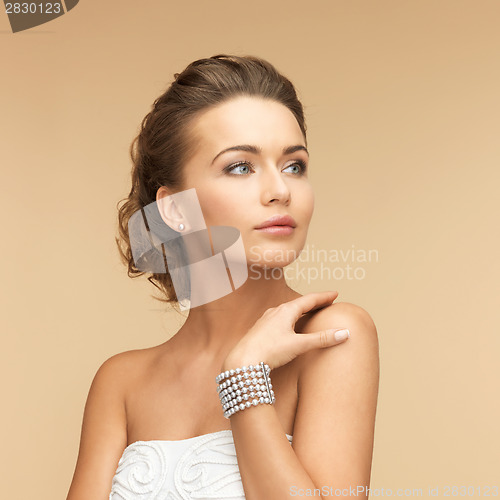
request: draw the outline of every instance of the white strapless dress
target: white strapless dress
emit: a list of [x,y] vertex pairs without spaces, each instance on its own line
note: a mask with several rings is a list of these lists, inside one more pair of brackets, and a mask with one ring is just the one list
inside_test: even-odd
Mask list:
[[[125,448],[112,481],[112,486],[109,500],[177,500],[208,499],[241,500],[245,497],[238,466],[235,447],[231,429],[216,432],[182,440],[167,441],[161,440],[136,441]],[[286,435],[291,445],[293,436]]]

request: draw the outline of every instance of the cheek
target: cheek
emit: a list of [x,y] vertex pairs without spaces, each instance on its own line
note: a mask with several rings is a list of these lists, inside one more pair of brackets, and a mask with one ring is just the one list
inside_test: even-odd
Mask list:
[[205,220],[207,225],[235,225],[234,222],[242,219],[242,215],[247,212],[245,208],[247,204],[242,196],[236,196],[236,192],[228,190],[218,191],[215,189],[209,189],[205,190],[197,190],[197,194]]
[[297,201],[298,214],[300,214],[303,223],[307,223],[311,220],[314,209],[314,194],[312,186],[308,185],[307,189],[302,190],[298,196]]

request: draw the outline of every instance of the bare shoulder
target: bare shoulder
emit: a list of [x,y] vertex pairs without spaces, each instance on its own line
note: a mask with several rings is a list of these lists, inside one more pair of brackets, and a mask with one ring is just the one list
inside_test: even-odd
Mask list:
[[300,333],[306,333],[319,331],[324,329],[339,328],[353,328],[353,331],[359,329],[361,336],[377,339],[377,331],[373,320],[368,312],[358,305],[346,302],[337,302],[316,311],[313,311],[303,316],[300,321]]
[[104,361],[97,371],[101,378],[106,378],[109,384],[118,385],[125,391],[127,387],[143,374],[160,353],[160,345],[154,347],[128,350],[113,355]]
[[109,383],[118,384],[129,376],[140,367],[140,366],[148,357],[149,349],[133,349],[115,354],[105,360],[98,369],[96,376],[98,375],[102,378],[107,378]]
[[333,328],[348,328],[351,337],[340,345],[310,351],[300,356],[298,360],[299,377],[308,367],[316,365],[319,361],[331,363],[340,356],[347,357],[354,357],[363,353],[378,358],[378,333],[373,319],[365,309],[355,304],[347,302],[336,302],[317,311],[313,311],[303,317],[298,332],[305,334]]
[[92,384],[93,391],[112,393],[118,398],[119,397],[126,411],[128,394],[129,390],[139,383],[143,378],[156,354],[156,348],[146,348],[144,349],[135,349],[121,352],[113,355],[105,360],[100,366],[95,374]]
[[113,355],[101,363],[94,376],[91,384],[87,406],[91,402],[98,399],[108,399],[112,397],[116,408],[120,407],[124,409],[123,422],[126,426],[126,412],[125,407],[126,395],[126,391],[130,384],[142,370],[148,357],[148,349],[137,349],[121,352]]

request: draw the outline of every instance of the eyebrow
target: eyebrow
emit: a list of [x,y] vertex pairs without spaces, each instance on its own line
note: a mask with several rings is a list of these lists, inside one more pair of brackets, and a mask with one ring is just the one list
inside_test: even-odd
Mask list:
[[[212,161],[212,165],[218,157],[225,153],[229,151],[242,151],[249,152],[255,154],[262,154],[262,149],[256,146],[252,145],[244,144],[246,145],[239,145],[230,147],[225,149],[221,151],[216,155]],[[309,153],[305,146],[299,145],[294,145],[292,146],[284,147],[282,151],[282,155],[288,155],[300,150],[302,150],[306,152],[309,157]]]

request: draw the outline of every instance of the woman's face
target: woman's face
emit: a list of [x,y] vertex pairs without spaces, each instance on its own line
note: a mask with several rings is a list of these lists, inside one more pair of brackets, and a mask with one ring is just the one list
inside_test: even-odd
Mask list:
[[[184,166],[184,189],[195,188],[207,226],[234,226],[240,231],[245,248],[248,262],[268,267],[283,267],[296,259],[304,246],[314,207],[314,197],[307,173],[309,159],[302,133],[294,115],[284,105],[272,100],[253,97],[237,97],[205,112],[197,118],[191,130],[196,138],[196,153]],[[296,223],[294,228],[260,230],[255,228],[275,215],[292,217]],[[223,153],[226,148],[234,148],[242,145],[255,147],[258,151],[231,150]],[[289,147],[296,151],[283,153]]]

